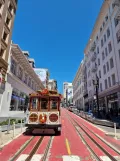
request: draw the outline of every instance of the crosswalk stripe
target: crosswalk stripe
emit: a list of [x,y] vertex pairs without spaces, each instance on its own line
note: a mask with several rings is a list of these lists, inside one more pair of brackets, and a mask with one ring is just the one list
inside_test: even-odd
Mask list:
[[[105,156],[100,156],[101,160],[104,161],[112,161],[109,157]],[[115,159],[119,161],[120,161],[120,157],[118,156],[114,156]]]
[[72,155],[64,155],[63,157],[62,155],[63,161],[80,161],[80,157]]
[[40,161],[42,159],[43,155],[39,154],[35,154],[35,156],[34,154],[31,160],[32,161]]
[[[40,161],[41,160],[43,155],[39,154],[35,154],[35,156],[34,154],[31,160],[32,161]],[[23,154],[19,155],[21,156],[15,161],[25,161],[26,159],[29,155]]]
[[29,155],[25,154],[21,154],[20,157],[15,161],[25,161],[26,159]]

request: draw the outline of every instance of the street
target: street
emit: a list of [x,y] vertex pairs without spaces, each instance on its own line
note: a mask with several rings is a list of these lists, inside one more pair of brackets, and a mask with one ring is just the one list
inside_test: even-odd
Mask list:
[[0,161],[16,160],[17,161],[24,161],[28,160],[28,161],[32,160],[37,161],[71,161],[85,161],[102,160],[104,161],[109,160],[113,161],[114,160],[120,160],[120,140],[116,140],[110,136],[106,136],[105,133],[95,126],[83,119],[73,113],[66,110],[67,109],[62,109],[62,114],[61,118],[62,124],[62,131],[61,136],[55,136],[53,130],[44,130],[46,131],[38,130],[34,130],[33,133],[34,135],[29,136],[21,135],[17,138],[15,139],[7,145],[3,147],[0,152]]

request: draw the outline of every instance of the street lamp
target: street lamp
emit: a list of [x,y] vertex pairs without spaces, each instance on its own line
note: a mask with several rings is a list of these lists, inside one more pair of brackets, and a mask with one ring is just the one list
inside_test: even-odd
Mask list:
[[98,118],[99,116],[99,100],[98,95],[99,83],[99,79],[96,73],[96,78],[97,79],[93,80],[93,84],[95,88],[96,94],[96,98],[95,96],[93,97],[97,100],[97,104],[98,114]]

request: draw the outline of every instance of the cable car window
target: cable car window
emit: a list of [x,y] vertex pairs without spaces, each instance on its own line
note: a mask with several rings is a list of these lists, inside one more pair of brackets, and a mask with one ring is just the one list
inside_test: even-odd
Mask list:
[[48,109],[48,99],[44,98],[41,98],[41,109]]
[[31,101],[32,109],[37,109],[38,107],[38,98],[32,98],[32,103]]
[[51,109],[57,109],[58,107],[58,101],[56,99],[52,99],[51,102]]

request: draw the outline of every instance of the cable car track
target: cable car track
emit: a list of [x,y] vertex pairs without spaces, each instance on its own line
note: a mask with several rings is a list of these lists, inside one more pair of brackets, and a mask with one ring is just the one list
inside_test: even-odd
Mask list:
[[26,159],[25,161],[30,161],[35,153],[36,153],[38,149],[44,138],[44,136],[41,136],[34,147],[33,148],[29,155]]
[[[81,128],[79,129],[81,130],[88,136],[86,137],[90,137],[89,138],[100,150],[101,151],[113,161],[119,161],[112,155],[111,155],[109,151],[108,151],[93,138],[91,137],[89,133],[85,130],[85,128],[89,130],[90,133],[94,134],[95,138],[96,136],[98,140],[99,139],[103,144],[104,142],[104,145],[110,148],[118,155],[115,156],[120,156],[120,152],[116,149],[110,145],[106,142],[105,142],[99,137],[84,125],[81,123],[80,124],[73,118],[67,113],[67,116],[70,118],[68,118],[70,122],[71,122],[78,133],[84,142],[88,147],[91,152],[92,152],[94,156],[97,160],[101,161],[101,158],[97,155],[96,154],[96,153],[90,145],[88,144],[83,135],[82,135],[77,127]],[[83,125],[84,127],[84,128],[82,127]]]
[[[45,137],[46,136],[40,136],[40,138],[38,140],[35,144],[31,151],[28,155],[28,157],[24,160],[26,161],[30,161],[35,154],[36,154],[38,149],[40,148],[41,144],[43,141]],[[36,138],[36,136],[31,137],[30,139],[26,141],[24,145],[20,147],[20,148],[13,157],[8,160],[10,161],[14,161],[18,159],[16,158],[20,158],[19,157],[29,145],[32,141],[32,140]],[[49,151],[50,146],[51,148],[51,144],[53,137],[54,136],[50,136],[50,137],[46,146],[44,152],[42,159],[42,161],[46,161]]]

